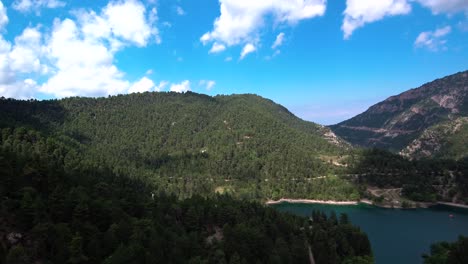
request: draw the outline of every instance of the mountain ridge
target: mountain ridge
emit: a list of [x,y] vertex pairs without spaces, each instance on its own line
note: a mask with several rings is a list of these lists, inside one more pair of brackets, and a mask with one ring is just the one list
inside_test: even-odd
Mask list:
[[364,112],[352,118],[339,123],[335,125],[329,126],[336,134],[352,144],[367,147],[376,147],[398,152],[404,149],[431,127],[444,122],[449,122],[468,115],[468,71],[464,71],[435,80],[386,99],[372,106]]
[[338,138],[326,127],[299,119],[288,110],[270,100],[254,95],[207,96],[189,92],[181,94],[168,92],[158,93],[147,93],[113,96],[106,98],[70,98],[46,101],[21,101],[9,99],[0,100],[0,127],[4,132],[6,141],[15,139],[15,134],[22,134],[29,130],[37,131],[73,146],[77,154],[70,153],[71,166],[99,167],[104,166],[112,168],[114,173],[147,179],[161,189],[188,198],[194,193],[212,194],[216,192],[228,192],[252,198],[311,197],[323,199],[347,199],[358,196],[357,189],[348,182],[337,178],[310,181],[310,179],[331,175],[342,174],[345,165],[332,162],[350,151],[350,146]]

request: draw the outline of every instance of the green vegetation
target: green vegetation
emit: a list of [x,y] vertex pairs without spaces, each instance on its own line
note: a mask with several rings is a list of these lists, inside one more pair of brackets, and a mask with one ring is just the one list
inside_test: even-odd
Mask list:
[[424,261],[425,264],[461,264],[468,263],[468,238],[466,237],[460,236],[458,241],[452,243],[444,242],[437,243],[432,245],[430,251],[430,255],[423,255]]
[[[66,168],[86,168],[109,169],[113,174],[141,181],[150,186],[155,193],[162,191],[187,199],[195,194],[211,198],[217,194],[228,194],[236,198],[263,201],[267,199],[291,198],[331,200],[358,200],[363,196],[368,185],[384,188],[402,188],[403,197],[415,201],[434,201],[439,200],[465,202],[468,196],[467,159],[452,160],[432,159],[411,160],[385,151],[353,149],[337,140],[333,142],[326,140],[327,128],[298,119],[283,107],[263,98],[253,95],[240,95],[211,97],[190,92],[185,94],[171,93],[153,93],[135,94],[105,98],[72,98],[48,101],[21,101],[10,99],[0,99],[0,121],[1,137],[0,146],[15,148],[17,152],[24,153],[49,143],[66,145],[69,151],[57,154]],[[454,148],[461,148],[466,145],[459,141],[453,142]]]
[[133,177],[122,174],[118,175],[104,166],[88,167],[80,159],[82,150],[76,141],[57,140],[52,137],[45,137],[33,130],[19,129],[11,130],[3,129],[0,153],[0,240],[0,263],[221,263],[309,263],[309,247],[318,263],[348,263],[355,259],[372,259],[370,245],[366,235],[357,228],[351,226],[344,215],[338,221],[336,216],[327,217],[316,211],[312,216],[312,220],[279,212],[274,209],[254,202],[236,200],[224,195],[215,195],[208,199],[195,194],[191,198],[180,200],[175,196],[160,192],[155,193],[152,185]]
[[126,175],[152,185],[156,192],[161,190],[172,193],[181,198],[186,198],[196,194],[211,196],[218,190],[228,190],[234,197],[250,199],[309,198],[348,200],[360,198],[357,189],[346,180],[330,176],[343,173],[345,167],[335,166],[321,156],[341,156],[347,152],[346,147],[329,143],[322,135],[328,130],[318,125],[300,120],[283,107],[255,95],[240,95],[211,97],[188,92],[184,94],[172,93],[153,93],[135,94],[105,98],[71,98],[55,101],[21,101],[6,99],[0,100],[0,128],[3,128],[1,145],[21,144],[17,141],[28,140],[28,134],[41,135],[49,140],[57,141],[69,145],[72,150],[64,154],[66,165],[74,167],[109,168],[117,175]]
[[415,158],[427,158],[450,159],[458,160],[468,156],[468,117],[461,117],[448,121],[442,122],[428,128],[406,148],[402,152],[403,155]]
[[396,154],[387,151],[376,149],[361,150],[354,158],[354,165],[351,167],[352,175],[356,175],[355,181],[360,184],[367,185],[376,186],[380,188],[402,188],[402,195],[407,198],[414,201],[430,202],[441,201],[452,201],[454,197],[458,197],[458,202],[467,203],[468,191],[468,158],[456,161],[452,160],[430,159],[411,160]]

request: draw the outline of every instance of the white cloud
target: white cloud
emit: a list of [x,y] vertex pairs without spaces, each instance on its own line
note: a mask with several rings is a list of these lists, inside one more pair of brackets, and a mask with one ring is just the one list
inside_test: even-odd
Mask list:
[[203,86],[207,89],[206,90],[210,91],[216,84],[216,82],[212,80],[202,80],[199,82],[199,86]]
[[145,18],[146,9],[142,3],[134,0],[128,0],[124,2],[110,2],[103,11],[103,16],[114,35],[139,46],[146,46],[151,36],[158,36],[158,29],[154,27],[151,24],[155,18],[150,18],[156,14],[155,7],[151,10],[149,19]]
[[97,41],[93,38],[82,34],[79,28],[75,22],[69,19],[62,21],[56,21],[54,27],[50,40],[47,47],[48,51],[48,56],[53,63],[55,74],[41,87],[41,91],[47,93],[52,94],[57,97],[66,97],[79,95],[88,96],[98,96],[122,93],[130,86],[128,81],[123,80],[123,73],[119,71],[113,63],[113,54],[105,44],[105,43]]
[[228,57],[226,57],[225,60],[227,62],[232,61],[232,57],[230,56]]
[[344,20],[341,28],[344,33],[344,38],[348,39],[356,29],[361,27],[368,23],[374,22],[382,19],[385,17],[411,13],[411,7],[406,0],[347,0],[346,3],[347,6],[344,12]]
[[451,13],[464,12],[468,14],[468,1],[466,0],[415,0],[418,2],[422,5],[430,9],[434,14],[447,13]]
[[129,89],[128,92],[131,93],[141,93],[151,91],[154,86],[155,88],[155,86],[154,82],[150,79],[146,77],[143,77],[138,81],[133,84]]
[[49,8],[51,9],[56,8],[63,7],[67,4],[65,2],[57,0],[15,0],[15,1],[12,5],[13,8],[21,12],[28,12],[32,11],[39,12],[41,8]]
[[444,13],[451,14],[460,12],[464,12],[468,16],[468,0],[347,0],[346,3],[347,6],[344,12],[344,18],[342,26],[342,30],[344,33],[344,38],[348,39],[356,29],[362,27],[366,24],[374,22],[390,16],[410,14],[411,10],[411,4],[416,2],[431,10],[433,14],[439,14]]
[[88,12],[82,11],[77,13],[78,23],[70,19],[66,19],[62,21],[56,20],[50,37],[47,44],[47,57],[52,63],[54,74],[41,86],[41,91],[59,97],[64,97],[80,95],[85,96],[99,96],[123,93],[128,91],[139,92],[154,87],[154,83],[145,76],[133,85],[124,78],[124,74],[114,64],[114,54],[128,45],[146,46],[152,37],[157,38],[157,30],[151,23],[152,17],[157,11],[151,11],[149,17],[145,16],[146,10],[140,2],[132,0],[127,1],[111,2],[103,9],[100,15],[92,11]]
[[282,45],[282,42],[283,44],[285,34],[282,32],[278,34],[271,48],[274,49]]
[[[38,28],[26,28],[21,35],[16,37],[14,45],[6,41],[0,36],[0,95],[21,98],[27,98],[40,92],[52,95],[58,98],[72,96],[100,96],[131,92],[139,92],[164,87],[164,83],[158,87],[146,76],[134,83],[127,81],[124,75],[114,64],[114,55],[127,46],[145,46],[153,39],[159,41],[158,32],[154,24],[157,20],[157,10],[154,8],[148,13],[142,3],[136,0],[120,0],[110,2],[99,12],[80,10],[71,12],[77,17],[76,21],[68,18],[62,20],[56,19],[50,33],[43,35]],[[32,73],[40,74],[47,79],[40,84],[24,77]],[[47,1],[48,5],[40,4],[48,7],[53,7],[52,1]],[[36,1],[30,3],[40,3]]]
[[153,74],[153,70],[152,69],[148,69],[145,73],[145,75],[152,75]]
[[199,40],[204,44],[215,42],[226,46],[243,45],[250,43],[258,43],[260,36],[259,31],[265,26],[267,17],[272,17],[275,25],[283,23],[294,24],[301,20],[321,16],[325,13],[326,5],[326,0],[294,0],[296,1],[284,0],[254,1],[250,0],[219,0],[220,4],[220,11],[221,15],[215,20],[213,30],[204,34]]
[[40,64],[39,57],[41,53],[40,43],[41,39],[41,35],[36,29],[30,28],[26,28],[21,35],[15,38],[15,44],[13,45],[5,40],[0,34],[0,96],[11,97],[23,99],[31,98],[37,90],[38,86],[36,82],[29,78],[23,79],[20,76],[27,73],[38,72],[42,72],[42,65]]
[[245,58],[245,56],[246,56],[250,53],[254,52],[256,49],[256,48],[253,44],[249,43],[247,44],[246,44],[243,48],[241,52],[240,59],[241,60]]
[[39,72],[47,66],[41,64],[40,59],[43,55],[45,51],[42,45],[42,35],[37,28],[26,28],[21,35],[15,38],[15,44],[9,55],[10,61],[10,66],[13,71],[24,73]]
[[224,51],[226,49],[225,45],[217,43],[218,42],[215,42],[209,52],[210,53],[218,53]]
[[166,81],[162,81],[157,85],[156,85],[154,90],[158,92],[163,90],[168,84],[168,82]]
[[0,33],[6,25],[7,25],[9,20],[8,21],[7,11],[2,2],[0,0]]
[[93,11],[87,12],[83,10],[76,12],[79,21],[82,26],[82,31],[85,36],[90,39],[101,40],[107,40],[112,46],[113,50],[119,50],[125,43],[136,45],[141,47],[146,46],[153,37],[156,43],[160,42],[158,29],[153,25],[157,20],[157,12],[154,7],[146,17],[146,8],[141,2],[133,0],[127,0],[125,1],[111,1],[102,11],[100,15]]
[[186,13],[182,8],[181,6],[177,6],[176,9],[177,14],[180,16],[182,16],[186,14]]
[[8,98],[28,99],[33,98],[34,94],[34,93],[38,88],[37,84],[34,80],[30,79],[26,79],[22,81],[18,81],[10,83],[2,84],[0,81],[0,96],[2,96]]
[[172,84],[170,88],[170,91],[174,92],[183,93],[191,90],[190,85],[190,81],[186,80],[178,84]]
[[437,51],[440,49],[445,49],[445,45],[447,41],[443,38],[451,32],[451,26],[447,26],[442,28],[437,29],[434,31],[428,31],[420,33],[414,43],[415,47],[421,48],[424,47],[432,51]]
[[34,93],[38,88],[36,82],[31,79],[20,80],[17,73],[12,68],[13,62],[11,56],[12,45],[8,42],[4,40],[0,34],[0,96],[3,96],[9,98],[29,99],[29,98],[33,97]]

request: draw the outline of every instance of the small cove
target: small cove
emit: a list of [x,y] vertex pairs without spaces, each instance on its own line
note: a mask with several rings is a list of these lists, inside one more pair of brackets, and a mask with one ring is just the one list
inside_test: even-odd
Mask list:
[[[376,264],[385,264],[396,263],[407,264],[422,263],[422,259],[421,254],[429,252],[430,245],[435,242],[442,241],[455,241],[459,235],[468,235],[468,209],[456,208],[443,205],[439,205],[428,208],[408,209],[387,209],[364,204],[360,204],[356,206],[350,205],[303,204],[297,203],[280,203],[282,204],[269,205],[279,210],[303,216],[309,216],[313,210],[321,210],[328,213],[334,211],[338,214],[343,213],[347,213],[352,223],[358,226],[367,233],[371,242],[375,258]],[[452,218],[448,217],[451,213],[454,217]]]

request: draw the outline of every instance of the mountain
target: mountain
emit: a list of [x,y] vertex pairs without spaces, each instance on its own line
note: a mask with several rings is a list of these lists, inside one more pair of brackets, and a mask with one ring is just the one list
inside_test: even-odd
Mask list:
[[[468,167],[468,158],[450,162],[433,160],[427,162],[411,161],[404,157],[383,151],[369,151],[352,147],[334,134],[329,128],[299,119],[283,107],[267,99],[251,94],[212,97],[189,92],[184,94],[174,93],[150,93],[122,95],[105,98],[68,98],[60,100],[24,101],[0,98],[0,147],[19,155],[34,153],[39,156],[47,155],[43,151],[52,151],[53,159],[66,171],[85,169],[93,171],[110,170],[113,174],[144,182],[150,186],[154,193],[163,192],[175,195],[181,199],[199,195],[210,198],[217,194],[228,194],[236,198],[263,201],[270,199],[288,198],[330,200],[357,200],[368,195],[368,186],[386,189],[399,189],[406,198],[419,201],[435,201],[468,202],[468,181],[464,176]],[[452,142],[463,141],[464,137],[455,132]],[[451,151],[459,151],[465,145],[455,144]]]
[[61,100],[37,101],[0,100],[0,125],[3,135],[2,144],[19,144],[39,135],[70,146],[72,150],[66,154],[62,161],[65,167],[111,168],[113,172],[144,180],[153,184],[157,189],[188,198],[194,194],[212,195],[216,192],[222,193],[227,192],[238,197],[258,199],[288,197],[330,199],[357,199],[359,195],[357,189],[347,181],[333,176],[342,173],[346,167],[340,163],[350,150],[349,146],[334,135],[329,128],[299,119],[283,107],[271,101],[255,95],[208,96],[189,92],[184,94],[176,93],[150,93],[123,95],[106,98],[69,98]]
[[336,134],[351,143],[359,146],[381,148],[396,152],[400,152],[405,155],[413,157],[431,157],[460,158],[468,155],[466,145],[468,136],[466,126],[466,118],[468,114],[468,71],[464,71],[431,82],[389,98],[370,107],[367,111],[352,118],[330,127]]
[[346,215],[338,217],[332,213],[329,218],[324,213],[313,212],[310,219],[281,212],[257,202],[234,199],[226,195],[215,195],[211,197],[195,195],[185,200],[162,191],[156,193],[152,185],[130,177],[122,173],[118,175],[106,168],[88,168],[76,165],[71,154],[76,151],[76,146],[30,130],[16,130],[13,137],[9,137],[6,128],[2,133],[2,144],[0,148],[0,245],[0,263],[103,263],[107,264],[122,263],[308,263],[312,262],[336,264],[341,263],[373,263],[371,247],[366,234],[350,224]]
[[258,96],[242,95],[210,97],[193,93],[146,93],[104,98],[73,98],[47,101],[0,99],[0,250],[0,263],[312,263],[373,263],[371,247],[366,234],[349,223],[347,216],[314,212],[307,218],[281,212],[252,200],[282,197],[316,197],[322,199],[358,199],[357,188],[349,182],[332,175],[344,169],[329,160],[350,150],[329,129],[297,118],[283,107]]

